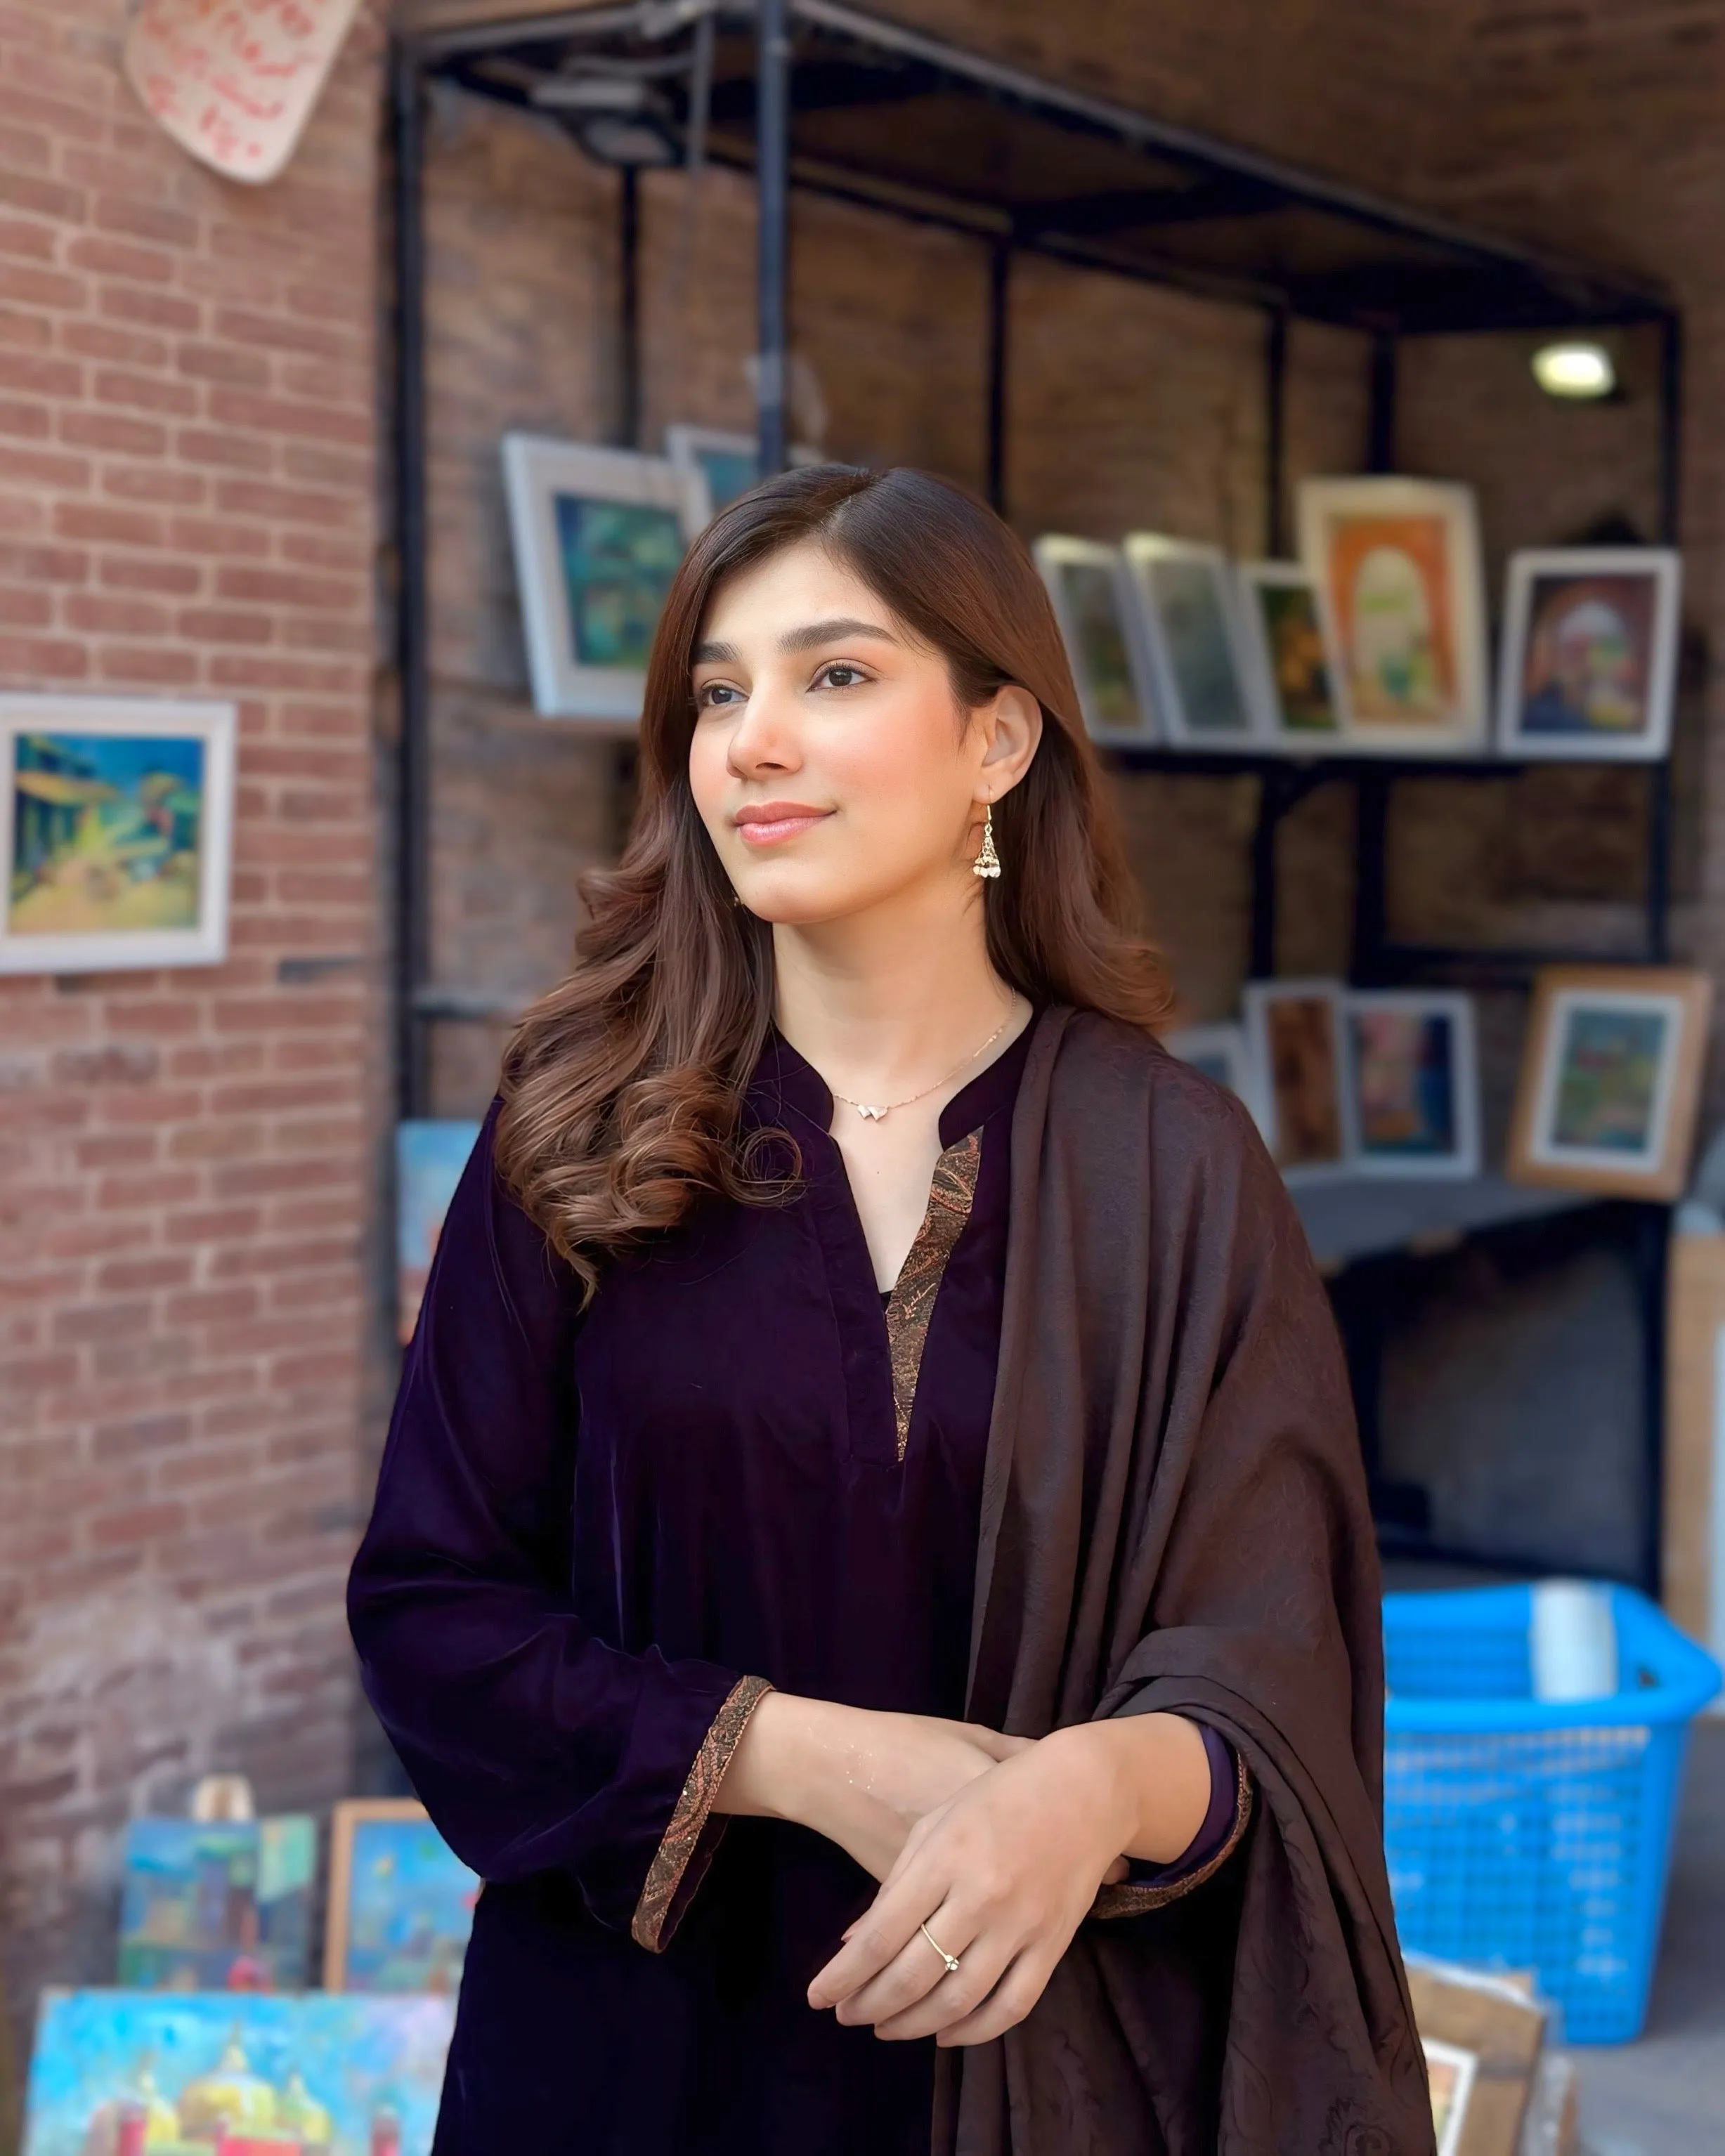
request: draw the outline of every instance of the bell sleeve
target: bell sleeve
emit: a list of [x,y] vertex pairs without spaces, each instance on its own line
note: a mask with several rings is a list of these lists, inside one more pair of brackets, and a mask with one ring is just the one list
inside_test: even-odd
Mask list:
[[501,1185],[493,1162],[494,1103],[445,1217],[394,1407],[370,1521],[351,1572],[347,1604],[365,1692],[432,1819],[454,1852],[485,1880],[502,1882],[555,1869],[572,1876],[594,1918],[655,1949],[665,1945],[708,1861],[721,1822],[710,1817],[714,1794],[765,1682],[703,1661],[622,1650],[580,1621],[570,1591],[573,1463],[579,1425],[569,1353],[579,1317],[579,1283]]

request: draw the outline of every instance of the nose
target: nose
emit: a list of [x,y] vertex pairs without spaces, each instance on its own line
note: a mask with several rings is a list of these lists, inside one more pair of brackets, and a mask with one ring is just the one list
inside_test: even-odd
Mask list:
[[802,762],[796,696],[793,688],[768,675],[756,679],[742,712],[730,737],[727,760],[733,775],[747,778],[797,770]]

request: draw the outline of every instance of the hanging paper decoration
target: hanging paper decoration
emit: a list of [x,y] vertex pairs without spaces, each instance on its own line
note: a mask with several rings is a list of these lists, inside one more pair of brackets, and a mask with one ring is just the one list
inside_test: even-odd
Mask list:
[[142,0],[127,33],[123,65],[126,77],[148,110],[182,146],[228,178],[259,184],[276,177],[290,157],[358,8],[360,0]]

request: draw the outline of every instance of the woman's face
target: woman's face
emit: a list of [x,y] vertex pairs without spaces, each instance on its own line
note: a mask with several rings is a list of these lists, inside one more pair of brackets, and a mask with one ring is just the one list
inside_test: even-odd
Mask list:
[[1027,767],[1040,737],[1040,711],[1025,690],[1006,688],[974,714],[959,709],[942,655],[913,639],[867,586],[814,542],[803,542],[734,576],[715,594],[696,645],[691,679],[696,712],[688,765],[694,801],[737,895],[757,916],[790,927],[839,921],[916,891],[974,893],[968,867],[978,848],[983,802],[998,801]]

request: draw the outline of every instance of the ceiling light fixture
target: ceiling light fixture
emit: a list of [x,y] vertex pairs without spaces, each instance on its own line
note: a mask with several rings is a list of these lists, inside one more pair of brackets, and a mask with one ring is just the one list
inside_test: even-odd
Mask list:
[[1530,365],[1539,388],[1551,398],[1572,401],[1597,401],[1612,396],[1619,385],[1613,357],[1603,344],[1589,340],[1566,340],[1545,345],[1533,353]]

